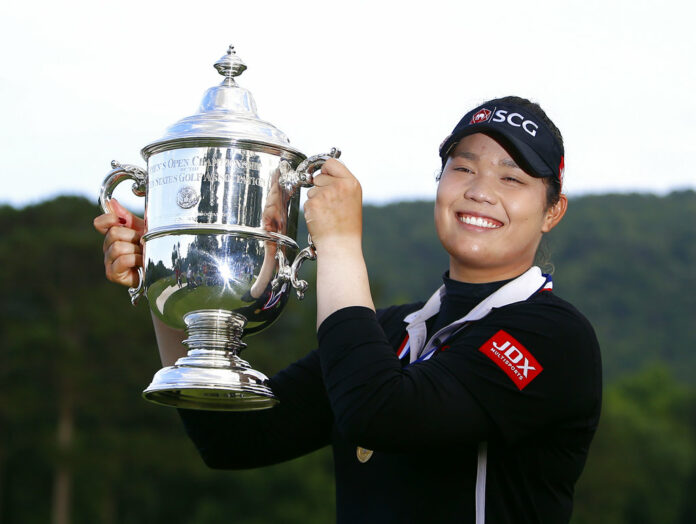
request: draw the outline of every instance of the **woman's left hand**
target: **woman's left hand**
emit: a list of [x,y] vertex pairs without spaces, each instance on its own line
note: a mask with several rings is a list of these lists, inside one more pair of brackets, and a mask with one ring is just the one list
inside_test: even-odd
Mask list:
[[323,248],[335,245],[346,247],[352,245],[360,246],[362,237],[362,192],[361,185],[351,172],[340,161],[333,159],[328,159],[321,168],[321,174],[314,177],[314,186],[307,193],[308,198],[304,206],[304,212],[308,230],[319,254]]

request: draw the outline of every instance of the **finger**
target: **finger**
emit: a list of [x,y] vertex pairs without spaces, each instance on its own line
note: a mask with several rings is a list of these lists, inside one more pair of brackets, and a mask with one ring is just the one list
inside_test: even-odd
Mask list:
[[336,159],[330,158],[321,166],[321,173],[332,177],[341,178],[353,177],[353,175],[347,167],[342,163]]
[[307,191],[307,198],[310,199],[317,196],[317,195],[320,191],[320,188],[316,186],[314,186]]
[[111,265],[112,271],[116,274],[125,275],[133,271],[137,274],[137,268],[142,267],[143,259],[142,255],[134,253],[132,254],[123,255],[114,260]]
[[115,242],[120,241],[134,244],[139,246],[142,235],[139,232],[129,228],[114,226],[108,230],[105,236],[103,244],[103,250],[105,251]]
[[106,234],[110,228],[119,225],[125,225],[125,219],[121,219],[114,213],[107,213],[98,216],[93,220],[93,224],[95,228],[98,232],[102,234]]
[[143,260],[142,255],[133,254],[129,255],[125,255],[113,261],[110,265],[106,267],[106,275],[109,280],[113,282],[131,287],[136,287],[139,283],[139,277],[137,268],[142,266]]
[[128,242],[116,241],[107,247],[104,253],[105,257],[105,265],[109,265],[113,264],[113,261],[122,256],[136,254],[142,254],[142,247],[138,244],[133,244]]
[[106,237],[113,240],[119,240],[129,242],[136,244],[139,242],[142,235],[140,232],[133,229],[121,226],[114,226],[107,232]]
[[303,210],[304,218],[306,223],[309,224],[313,219],[313,214],[309,200],[308,200],[304,203]]
[[317,173],[313,175],[312,185],[319,187],[324,187],[331,184],[333,180],[333,177],[324,175],[321,173]]
[[110,203],[113,211],[118,217],[124,219],[126,222],[121,222],[125,227],[129,227],[144,233],[145,225],[144,220],[130,212],[115,199],[111,199]]

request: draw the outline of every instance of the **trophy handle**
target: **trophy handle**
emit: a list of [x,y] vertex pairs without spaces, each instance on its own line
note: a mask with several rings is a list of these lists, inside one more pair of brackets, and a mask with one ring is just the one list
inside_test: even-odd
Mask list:
[[329,154],[315,155],[306,159],[294,170],[290,167],[290,163],[285,159],[281,160],[279,167],[280,173],[279,184],[287,190],[291,192],[297,188],[306,187],[311,187],[313,184],[313,174],[320,169],[329,158],[339,158],[342,152],[336,148],[332,148]]
[[[112,169],[107,175],[100,189],[99,204],[102,209],[105,213],[112,213],[113,211],[111,204],[112,194],[116,187],[122,182],[126,180],[133,180],[132,190],[135,195],[141,197],[146,195],[147,172],[138,166],[127,164],[122,165],[114,159],[111,163]],[[136,305],[138,301],[144,292],[144,276],[142,267],[137,268],[139,280],[137,287],[128,289],[132,305]]]
[[274,292],[278,290],[284,282],[289,282],[296,289],[297,295],[299,300],[303,300],[305,291],[308,287],[307,281],[298,279],[298,274],[301,266],[305,260],[316,260],[316,251],[310,237],[312,236],[308,235],[308,241],[309,245],[297,254],[293,263],[289,265],[280,247],[276,251],[276,258],[279,267],[278,271],[278,275],[271,283]]
[[[329,158],[339,158],[342,152],[336,148],[332,148],[330,153],[309,157],[299,164],[296,170],[292,170],[288,161],[283,158],[279,167],[281,174],[279,178],[279,184],[290,192],[303,187],[311,187],[313,183],[313,174],[318,171]],[[310,235],[308,235],[308,246],[299,252],[291,266],[288,265],[284,255],[279,248],[276,252],[276,258],[279,264],[278,275],[272,282],[273,291],[277,290],[284,282],[290,282],[297,292],[298,299],[302,300],[309,284],[304,280],[298,279],[298,273],[304,260],[316,260],[316,251]]]

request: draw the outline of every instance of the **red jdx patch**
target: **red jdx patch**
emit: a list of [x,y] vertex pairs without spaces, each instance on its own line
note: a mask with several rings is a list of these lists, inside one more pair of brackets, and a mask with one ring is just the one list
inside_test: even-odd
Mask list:
[[517,340],[505,331],[501,330],[479,348],[479,351],[487,356],[503,370],[513,381],[520,391],[524,389],[543,369],[529,351]]
[[491,115],[491,111],[487,109],[483,108],[473,115],[471,120],[470,123],[473,124],[479,123],[487,121],[490,117]]

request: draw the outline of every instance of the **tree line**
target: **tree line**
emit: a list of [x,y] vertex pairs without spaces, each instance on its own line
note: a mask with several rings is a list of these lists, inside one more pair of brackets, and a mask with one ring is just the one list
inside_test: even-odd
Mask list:
[[[334,493],[331,454],[327,449],[288,463],[252,471],[226,472],[207,470],[184,433],[175,410],[143,402],[139,395],[160,366],[146,302],[132,308],[125,289],[104,280],[100,237],[90,226],[99,209],[81,197],[61,197],[22,208],[0,207],[0,290],[0,523],[91,522],[116,523],[166,522],[192,524],[218,523],[325,523],[334,521]],[[603,416],[585,471],[577,487],[574,523],[642,524],[652,522],[683,524],[696,521],[696,504],[690,494],[696,490],[696,390],[694,386],[696,331],[691,328],[696,310],[694,261],[696,256],[696,192],[686,191],[666,195],[597,195],[572,199],[567,217],[546,241],[544,267],[554,270],[555,292],[573,303],[594,323],[602,347],[605,381]],[[366,206],[364,248],[377,307],[427,298],[440,283],[448,261],[437,240],[432,219],[433,202],[405,202],[386,206]],[[248,357],[256,368],[270,375],[315,346],[313,286],[303,303],[292,299],[278,322],[261,334],[248,338]],[[313,281],[311,264],[304,264],[303,277]],[[301,226],[298,239],[307,238]]]

